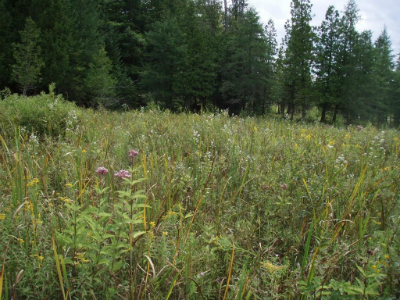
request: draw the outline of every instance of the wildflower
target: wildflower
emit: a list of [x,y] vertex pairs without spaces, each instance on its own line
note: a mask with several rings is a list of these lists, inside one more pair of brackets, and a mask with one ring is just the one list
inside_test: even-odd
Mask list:
[[390,257],[387,253],[385,256],[386,259],[389,259]]
[[360,131],[364,128],[360,125],[355,128],[359,131]]
[[74,186],[70,183],[67,183],[66,185],[67,187],[71,187]]
[[373,265],[372,268],[375,269],[378,267],[375,265]]
[[130,150],[129,153],[129,157],[132,159],[138,155],[138,152],[134,150]]
[[6,217],[6,215],[2,213],[0,215],[0,220],[4,220]]
[[21,244],[25,243],[24,242],[24,240],[20,238],[18,238],[18,242]]
[[116,177],[123,178],[130,178],[131,176],[128,171],[124,170],[121,170],[114,174]]
[[154,221],[152,221],[151,223],[150,221],[150,226],[152,227],[156,227],[154,226],[156,225]]
[[268,190],[269,188],[269,186],[268,185],[264,185],[262,186],[263,190]]
[[35,178],[27,184],[27,187],[31,187],[39,183],[39,179]]
[[281,188],[284,190],[288,189],[287,188],[287,187],[286,183],[285,183],[281,185]]
[[82,154],[85,154],[87,152],[84,148],[82,151]]
[[96,171],[95,172],[100,175],[104,175],[108,173],[109,172],[108,169],[107,169],[104,167],[98,167]]
[[168,232],[163,232],[163,236],[168,236]]

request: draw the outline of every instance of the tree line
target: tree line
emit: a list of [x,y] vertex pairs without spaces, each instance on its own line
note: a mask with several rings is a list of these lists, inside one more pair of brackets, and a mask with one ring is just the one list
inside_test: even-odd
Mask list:
[[374,42],[371,31],[358,32],[355,28],[361,16],[354,0],[349,0],[342,13],[333,6],[329,6],[321,26],[311,27],[312,5],[309,0],[291,0],[291,17],[285,24],[286,35],[280,44],[277,40],[277,34],[273,19],[263,26],[256,11],[243,0],[148,0],[0,0],[0,90],[8,87],[11,91],[29,95],[45,91],[51,83],[55,83],[59,93],[69,100],[88,107],[101,105],[112,108],[127,106],[134,108],[153,103],[172,111],[197,111],[201,109],[228,109],[231,114],[263,115],[276,106],[282,117],[293,119],[297,115],[304,119],[311,108],[319,108],[321,122],[335,122],[339,114],[349,123],[358,121],[400,126],[400,62],[395,63],[390,39],[385,28]]

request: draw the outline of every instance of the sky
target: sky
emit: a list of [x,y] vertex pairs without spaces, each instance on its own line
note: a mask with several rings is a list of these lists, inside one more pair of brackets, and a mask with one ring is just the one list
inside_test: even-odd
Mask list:
[[[396,55],[395,60],[400,52],[400,33],[398,30],[400,27],[400,0],[358,0],[356,3],[360,11],[361,19],[357,25],[357,31],[371,30],[373,34],[373,41],[375,41],[382,31],[385,25],[389,36],[392,43],[393,55]],[[248,0],[250,6],[255,8],[259,15],[261,23],[266,24],[270,18],[273,20],[278,34],[278,42],[280,43],[285,34],[284,23],[291,17],[290,12],[290,6],[291,0]],[[334,5],[341,15],[348,0],[311,0],[312,6],[312,13],[314,16],[311,25],[315,26],[319,26],[325,18],[326,11],[329,5]]]

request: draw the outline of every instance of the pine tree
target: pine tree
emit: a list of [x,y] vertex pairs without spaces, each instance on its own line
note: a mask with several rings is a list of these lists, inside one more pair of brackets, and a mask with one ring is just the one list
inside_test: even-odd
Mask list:
[[390,112],[390,104],[392,96],[391,93],[391,87],[393,79],[394,74],[393,69],[394,69],[394,65],[390,39],[388,35],[385,27],[380,35],[375,42],[374,47],[374,58],[374,82],[375,80],[374,101],[373,106],[375,115],[378,116],[378,124],[382,125],[383,122],[386,122],[387,117]]
[[94,101],[93,105],[109,106],[114,104],[113,101],[116,95],[115,89],[116,87],[116,82],[115,78],[111,75],[112,67],[112,63],[108,56],[103,46],[94,57],[92,62],[89,65],[90,68],[86,79],[85,86],[87,89],[90,99]]
[[262,104],[262,114],[264,115],[267,109],[268,104],[272,103],[274,96],[274,91],[273,91],[275,83],[276,67],[277,43],[277,32],[275,28],[274,23],[272,19],[270,19],[264,29],[266,40],[266,52],[265,54],[266,58],[265,62],[266,66],[264,94]]
[[266,57],[268,50],[267,40],[262,26],[259,21],[259,17],[253,9],[250,9],[244,13],[243,17],[239,22],[235,24],[236,28],[231,27],[230,31],[227,34],[227,41],[225,47],[225,52],[222,73],[223,83],[221,87],[225,107],[229,107],[231,113],[237,114],[246,108],[248,113],[262,113],[262,109],[267,70]]
[[12,17],[6,5],[6,0],[0,0],[0,91],[10,83],[10,72],[11,74],[10,66],[12,58],[11,43],[12,45]]
[[154,24],[152,30],[146,34],[146,38],[148,46],[148,54],[146,58],[146,65],[141,74],[141,85],[143,89],[148,91],[154,101],[163,107],[174,110],[178,109],[181,104],[176,97],[174,86],[179,62],[182,61],[186,47],[183,41],[183,34],[178,24],[177,18],[169,17],[162,21],[159,21]]
[[34,89],[40,80],[41,70],[44,64],[41,54],[41,49],[38,44],[40,36],[40,32],[35,23],[30,17],[26,21],[24,30],[20,32],[21,40],[20,44],[13,44],[14,57],[16,62],[12,67],[12,77],[19,85],[23,95],[26,95],[28,91]]
[[321,109],[321,122],[326,122],[326,114],[329,109],[337,104],[339,96],[340,89],[338,73],[339,73],[339,67],[337,62],[339,53],[339,13],[333,6],[329,6],[325,16],[325,18],[318,30],[318,41],[316,47],[316,54],[314,70],[317,76],[316,81],[316,88],[319,94],[319,99],[318,105]]
[[400,55],[399,55],[396,63],[396,67],[394,75],[394,79],[392,83],[392,100],[390,104],[390,109],[393,113],[393,125],[397,128],[399,128],[400,124]]
[[293,0],[291,3],[291,20],[286,25],[286,35],[285,40],[287,48],[285,54],[285,81],[287,93],[289,100],[289,112],[293,118],[295,106],[300,106],[303,120],[306,115],[306,109],[311,105],[312,93],[311,69],[314,34],[310,22],[312,20],[311,11],[312,6],[309,0]]
[[357,90],[357,79],[356,75],[357,67],[357,59],[355,51],[355,47],[360,34],[356,31],[356,25],[360,19],[359,10],[354,0],[349,0],[345,7],[344,15],[342,17],[339,28],[340,36],[338,62],[338,68],[339,72],[338,74],[340,82],[340,96],[334,110],[333,121],[335,123],[337,114],[341,110],[346,116],[347,121],[350,122],[353,117],[354,119],[354,109],[358,107],[355,102]]

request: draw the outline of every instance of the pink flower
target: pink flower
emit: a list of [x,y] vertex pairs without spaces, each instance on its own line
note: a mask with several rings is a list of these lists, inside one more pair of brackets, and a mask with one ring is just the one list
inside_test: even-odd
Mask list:
[[108,169],[107,169],[104,167],[98,167],[96,171],[95,172],[99,175],[104,175],[108,173],[109,172]]
[[359,131],[363,129],[364,128],[360,125],[355,128]]
[[128,171],[124,170],[121,170],[114,174],[116,177],[123,178],[130,178],[131,176]]
[[138,152],[134,150],[130,150],[129,153],[129,157],[132,159],[138,155]]
[[287,188],[287,187],[286,183],[285,183],[281,185],[281,188],[284,190],[288,189]]

